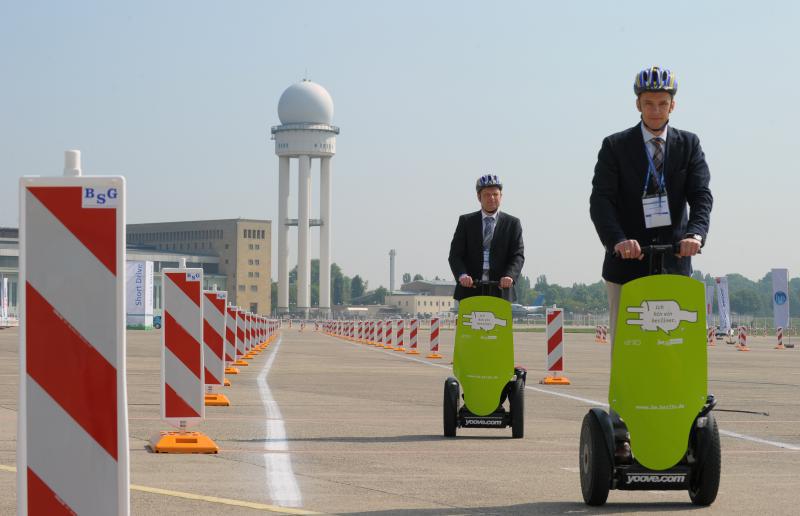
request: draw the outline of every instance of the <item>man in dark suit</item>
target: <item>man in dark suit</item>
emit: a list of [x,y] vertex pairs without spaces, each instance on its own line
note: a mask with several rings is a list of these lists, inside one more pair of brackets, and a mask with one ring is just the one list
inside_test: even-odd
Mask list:
[[706,240],[713,200],[709,186],[710,174],[698,137],[692,133],[669,126],[669,115],[674,110],[677,79],[669,70],[652,67],[642,70],[636,77],[634,83],[637,110],[641,113],[641,122],[631,128],[604,138],[595,168],[590,203],[591,219],[606,250],[602,273],[607,286],[610,311],[612,343],[616,322],[621,284],[648,275],[648,261],[643,259],[641,245],[680,243],[679,254],[665,257],[665,273],[691,275],[691,257],[697,254]]
[[[453,275],[458,283],[455,289],[454,298],[458,300],[477,295],[493,295],[497,297],[504,297],[501,289],[511,289],[510,297],[513,302],[516,298],[513,286],[519,277],[524,261],[524,249],[520,219],[499,211],[502,195],[502,184],[496,175],[488,174],[480,177],[476,183],[477,196],[482,210],[460,216],[450,247],[449,262]],[[499,281],[500,288],[475,288],[475,280],[488,281]]]

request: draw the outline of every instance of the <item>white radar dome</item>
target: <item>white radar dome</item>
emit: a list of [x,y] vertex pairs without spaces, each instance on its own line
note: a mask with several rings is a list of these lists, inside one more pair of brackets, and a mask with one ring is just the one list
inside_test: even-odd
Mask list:
[[278,113],[281,124],[310,123],[317,123],[331,125],[333,117],[333,101],[327,90],[320,85],[305,79],[300,82],[292,85],[284,91],[280,98],[278,106]]

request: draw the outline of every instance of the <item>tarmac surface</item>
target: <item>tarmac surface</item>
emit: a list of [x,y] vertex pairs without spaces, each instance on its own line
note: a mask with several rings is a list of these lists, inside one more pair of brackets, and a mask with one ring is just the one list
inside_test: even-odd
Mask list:
[[[545,351],[544,333],[515,333],[516,362],[529,368],[525,405],[525,438],[511,439],[511,429],[459,429],[456,439],[442,437],[442,383],[450,373],[453,331],[441,332],[442,360],[433,360],[355,343],[296,328],[283,330],[282,336],[230,379],[233,386],[223,389],[233,406],[207,408],[207,419],[195,428],[214,439],[222,449],[218,455],[176,455],[151,453],[146,445],[153,434],[171,428],[159,419],[160,331],[128,331],[127,352],[132,514],[292,514],[315,513],[361,515],[594,514],[694,513],[699,514],[797,514],[800,467],[800,349],[774,350],[771,337],[749,338],[750,352],[740,352],[720,341],[709,350],[709,389],[719,400],[716,413],[722,435],[722,479],[716,503],[708,508],[694,507],[685,491],[612,491],[604,508],[583,505],[578,474],[578,445],[581,420],[589,408],[607,400],[609,345],[595,343],[593,334],[565,333],[565,373],[572,386],[543,386]],[[18,383],[18,330],[13,328],[0,331],[0,514],[12,514],[16,509],[15,462]],[[768,416],[721,410],[769,412]],[[419,342],[428,343],[427,333],[422,331]]]

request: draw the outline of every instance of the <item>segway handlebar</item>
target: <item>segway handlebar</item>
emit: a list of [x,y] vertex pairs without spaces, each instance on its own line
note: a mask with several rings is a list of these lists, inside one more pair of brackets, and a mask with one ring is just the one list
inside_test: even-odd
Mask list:
[[479,288],[482,295],[495,295],[491,292],[496,289],[500,291],[501,298],[507,301],[511,302],[511,292],[512,288],[502,288],[499,281],[485,280],[473,280],[473,288]]
[[669,254],[674,254],[676,255],[680,253],[680,243],[674,243],[672,244],[655,244],[643,246],[640,246],[642,254],[649,257],[649,266],[650,274],[665,274],[664,257]]

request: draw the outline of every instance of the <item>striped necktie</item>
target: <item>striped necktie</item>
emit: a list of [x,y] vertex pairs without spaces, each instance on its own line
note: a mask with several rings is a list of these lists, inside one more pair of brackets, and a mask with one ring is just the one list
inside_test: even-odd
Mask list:
[[654,193],[659,191],[660,187],[659,182],[663,175],[664,154],[663,149],[664,140],[659,137],[651,139],[654,149],[652,159],[655,170],[656,173],[651,175],[651,187]]
[[492,217],[486,217],[482,220],[484,221],[483,234],[483,246],[484,250],[489,250],[493,234],[493,227],[496,220]]

